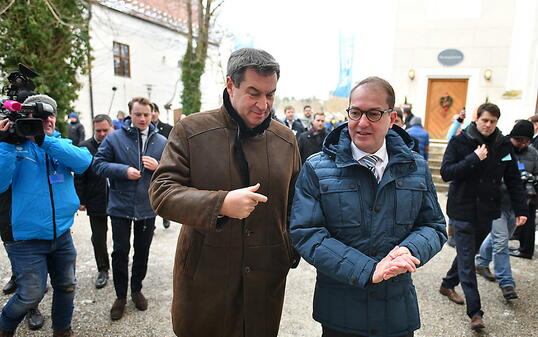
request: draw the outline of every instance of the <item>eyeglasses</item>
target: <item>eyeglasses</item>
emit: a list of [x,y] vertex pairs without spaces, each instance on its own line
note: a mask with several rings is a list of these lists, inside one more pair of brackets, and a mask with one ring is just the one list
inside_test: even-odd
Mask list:
[[389,113],[393,111],[393,109],[391,108],[384,110],[375,109],[371,109],[366,111],[364,111],[360,109],[352,107],[350,107],[346,109],[348,116],[351,120],[357,121],[360,120],[363,114],[366,114],[367,119],[371,122],[375,122],[379,121],[382,117],[384,113]]

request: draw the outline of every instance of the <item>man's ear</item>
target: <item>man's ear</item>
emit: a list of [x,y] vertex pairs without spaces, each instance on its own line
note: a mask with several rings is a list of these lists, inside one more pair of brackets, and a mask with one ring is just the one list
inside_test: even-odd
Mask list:
[[231,77],[228,76],[226,79],[226,89],[230,97],[234,96],[233,95],[233,91],[235,87],[231,78]]

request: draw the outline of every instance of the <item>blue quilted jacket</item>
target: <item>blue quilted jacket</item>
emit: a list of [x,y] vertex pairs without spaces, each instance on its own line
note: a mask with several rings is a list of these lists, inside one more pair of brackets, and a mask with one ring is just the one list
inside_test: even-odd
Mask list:
[[309,158],[304,165],[297,181],[291,219],[291,235],[294,246],[303,258],[318,269],[315,289],[313,318],[323,325],[339,331],[367,336],[401,336],[420,328],[420,323],[417,298],[410,274],[406,273],[377,284],[372,284],[370,280],[376,265],[396,245],[405,246],[424,264],[440,251],[446,239],[445,220],[439,205],[430,172],[423,157],[411,151],[409,147],[396,132],[389,130],[386,139],[389,162],[379,185],[369,170],[359,165],[352,157],[347,123],[331,132],[324,142],[323,151]]

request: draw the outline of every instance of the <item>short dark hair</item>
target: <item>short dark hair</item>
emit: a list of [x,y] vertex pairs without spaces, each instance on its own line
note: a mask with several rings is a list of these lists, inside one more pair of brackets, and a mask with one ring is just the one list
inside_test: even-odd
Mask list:
[[390,83],[383,79],[379,77],[375,76],[371,76],[366,78],[361,81],[351,89],[349,96],[349,103],[351,103],[351,97],[354,91],[359,87],[363,85],[371,85],[376,87],[385,91],[387,95],[386,102],[390,109],[394,108],[395,102],[395,95],[394,90]]
[[319,115],[325,117],[325,116],[324,112],[318,111],[320,112],[316,112],[313,114],[313,118],[314,120],[316,116]]
[[111,119],[108,115],[104,114],[99,114],[95,116],[92,121],[93,124],[98,123],[103,121],[107,121],[110,126],[114,125],[113,124]]
[[491,103],[484,103],[478,107],[477,112],[477,119],[480,118],[484,111],[488,112],[499,119],[501,114],[499,107],[495,104]]
[[158,112],[159,112],[159,108],[157,104],[153,102],[152,104],[151,102],[152,108],[152,110],[154,110]]
[[303,111],[307,109],[308,108],[312,109],[313,108],[309,105],[305,105],[303,108]]
[[151,108],[151,101],[148,99],[144,97],[135,97],[131,99],[131,100],[128,104],[129,112],[131,112],[133,107],[134,103],[138,103],[142,105],[149,105]]
[[286,112],[288,110],[294,110],[295,112],[295,108],[293,106],[289,105],[287,105],[286,107],[285,105],[284,112]]
[[269,53],[263,50],[251,48],[241,48],[232,53],[229,58],[227,68],[227,77],[230,77],[235,87],[239,87],[244,78],[245,71],[248,69],[252,69],[257,73],[264,76],[269,76],[276,73],[278,81],[280,74],[280,69],[279,65]]

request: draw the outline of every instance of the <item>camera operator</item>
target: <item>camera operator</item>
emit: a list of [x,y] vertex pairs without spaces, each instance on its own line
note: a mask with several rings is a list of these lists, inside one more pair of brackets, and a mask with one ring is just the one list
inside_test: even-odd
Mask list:
[[[501,217],[493,221],[491,231],[481,245],[479,253],[476,257],[476,272],[489,281],[498,281],[500,288],[505,299],[510,300],[518,298],[515,288],[515,283],[512,275],[510,262],[508,245],[510,237],[516,228],[516,220],[506,185],[503,183],[501,186],[502,197],[501,202]],[[536,193],[532,182],[526,181],[526,179],[534,181],[534,177],[538,175],[538,151],[529,146],[533,135],[533,127],[532,123],[526,120],[520,120],[513,128],[509,136],[513,147],[519,170],[522,174],[522,179],[526,186],[529,215],[526,223],[521,224],[521,228],[530,227],[534,234],[536,205],[534,200]],[[488,265],[493,259],[494,265],[494,276],[490,271]]]
[[[6,191],[11,185],[11,233],[4,244],[16,277],[17,290],[4,307],[0,316],[0,336],[12,336],[27,312],[38,304],[44,296],[48,273],[53,287],[52,324],[54,337],[74,336],[71,327],[76,282],[75,275],[76,251],[74,247],[70,231],[79,203],[74,186],[72,172],[83,173],[90,165],[92,158],[88,150],[72,145],[70,140],[61,138],[59,133],[55,131],[57,105],[53,99],[45,95],[34,95],[26,99],[24,103],[42,107],[47,106],[52,108],[45,114],[40,113],[44,134],[22,140],[18,137],[0,137],[0,171],[2,175],[0,182],[0,193]],[[8,132],[10,125],[9,120],[5,119],[0,122],[0,132]]]

